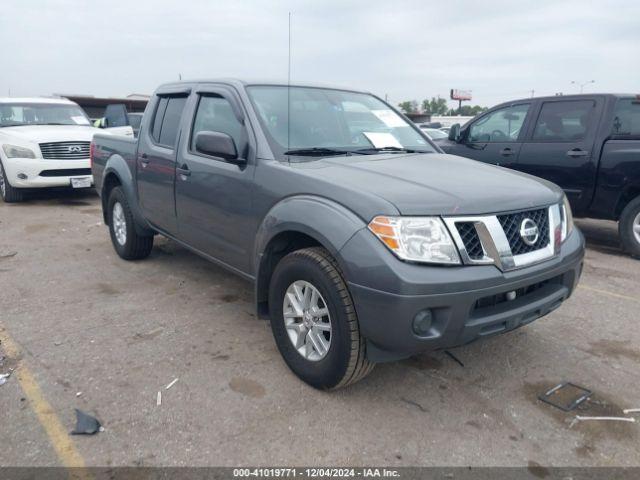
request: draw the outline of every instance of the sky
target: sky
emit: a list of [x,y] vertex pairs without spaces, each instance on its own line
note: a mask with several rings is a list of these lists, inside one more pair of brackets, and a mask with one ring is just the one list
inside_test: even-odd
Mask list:
[[439,96],[448,98],[450,88],[472,91],[472,103],[486,106],[521,97],[580,92],[579,83],[595,81],[584,86],[584,92],[640,93],[640,2],[611,0],[539,0],[534,2],[451,0],[430,1],[328,0],[271,1],[249,0],[105,0],[4,0],[0,20],[0,96],[48,95],[55,93],[121,96],[133,93],[150,94],[160,83],[182,79],[227,77],[286,80],[288,60],[288,16],[291,11],[291,77],[293,82],[315,82],[371,91],[396,103]]

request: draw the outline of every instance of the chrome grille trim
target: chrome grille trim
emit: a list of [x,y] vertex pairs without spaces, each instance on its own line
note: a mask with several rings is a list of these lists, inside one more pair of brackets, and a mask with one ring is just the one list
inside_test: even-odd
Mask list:
[[[502,214],[478,216],[442,217],[452,237],[458,248],[463,263],[469,265],[494,265],[502,271],[509,271],[545,261],[558,255],[560,251],[560,240],[561,218],[559,205],[553,205],[547,208],[547,219],[548,225],[547,234],[549,238],[544,247],[534,251],[514,256],[509,241],[498,218]],[[473,223],[485,254],[482,258],[471,258],[457,227],[458,223]],[[522,210],[526,212],[530,210]]]
[[88,159],[89,157],[90,142],[86,141],[69,141],[65,142],[39,143],[40,150],[44,159],[63,160]]

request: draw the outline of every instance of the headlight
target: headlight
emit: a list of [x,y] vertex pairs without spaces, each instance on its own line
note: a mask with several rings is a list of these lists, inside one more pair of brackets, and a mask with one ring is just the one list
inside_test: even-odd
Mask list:
[[561,241],[564,242],[574,228],[573,219],[571,208],[568,200],[566,196],[564,196],[563,203],[561,207]]
[[399,217],[377,216],[369,223],[368,228],[396,255],[401,259],[408,261],[445,264],[460,264],[460,258],[456,247],[450,235],[441,219],[436,217]]
[[35,152],[28,148],[6,144],[5,143],[2,147],[5,154],[8,158],[26,158],[35,159],[36,157]]

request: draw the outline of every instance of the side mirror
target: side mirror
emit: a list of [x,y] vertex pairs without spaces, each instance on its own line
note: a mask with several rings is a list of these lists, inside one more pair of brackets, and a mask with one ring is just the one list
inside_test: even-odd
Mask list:
[[196,134],[195,151],[208,155],[219,157],[229,161],[234,161],[234,163],[244,163],[238,157],[237,149],[234,141],[232,137],[226,133],[209,131],[203,131]]
[[461,129],[460,124],[453,124],[450,128],[448,138],[449,140],[457,143],[460,141],[461,137]]

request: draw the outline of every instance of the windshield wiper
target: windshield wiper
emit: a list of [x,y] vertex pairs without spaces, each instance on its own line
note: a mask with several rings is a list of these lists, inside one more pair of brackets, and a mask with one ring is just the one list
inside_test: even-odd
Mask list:
[[314,156],[344,155],[351,155],[352,152],[345,150],[341,150],[332,148],[324,147],[313,147],[307,148],[293,149],[285,152],[284,155]]
[[430,153],[426,151],[407,148],[403,148],[392,146],[385,147],[372,147],[359,149],[353,151],[356,153],[365,154],[388,153]]

